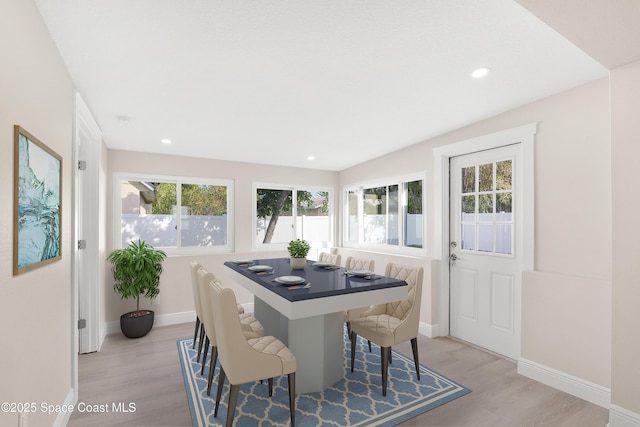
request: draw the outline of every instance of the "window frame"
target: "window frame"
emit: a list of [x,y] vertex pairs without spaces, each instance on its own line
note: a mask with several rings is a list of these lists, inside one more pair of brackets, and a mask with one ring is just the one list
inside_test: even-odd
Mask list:
[[[418,172],[389,178],[383,178],[346,185],[342,187],[342,209],[343,207],[341,238],[343,247],[347,248],[383,252],[397,253],[418,256],[424,256],[426,252],[426,172]],[[368,243],[364,241],[364,203],[363,190],[382,186],[388,188],[394,185],[398,185],[398,222],[397,226],[398,234],[398,244],[380,243]],[[407,200],[406,184],[414,181],[422,181],[422,247],[406,246],[406,235],[405,212]],[[357,205],[358,215],[358,242],[349,241],[349,192],[355,192],[358,197]],[[387,205],[387,229],[389,225],[389,210]]]
[[[289,242],[271,243],[262,243],[257,241],[256,234],[257,207],[256,196],[258,189],[281,190],[288,190],[292,191],[292,216],[297,219],[297,195],[298,191],[322,191],[328,193],[327,197],[329,205],[328,213],[329,223],[329,239],[325,244],[330,247],[334,246],[336,231],[335,225],[334,188],[326,185],[300,184],[301,185],[268,183],[262,182],[254,182],[252,186],[252,215],[251,219],[252,223],[252,249],[255,251],[277,251],[286,250]],[[298,235],[298,230],[297,221],[293,221],[292,234],[291,240],[296,239]],[[313,241],[309,241],[312,247],[316,247],[319,242]]]
[[[234,228],[234,180],[228,179],[193,177],[153,174],[147,174],[120,172],[113,172],[112,189],[113,217],[112,249],[122,248],[122,209],[121,184],[123,180],[133,181],[132,180],[170,183],[176,185],[176,223],[178,227],[176,231],[176,247],[156,247],[163,250],[168,255],[192,255],[234,252],[235,243]],[[225,186],[227,190],[227,233],[225,245],[205,246],[180,246],[181,242],[182,215],[181,192],[183,184],[189,184],[219,186]]]

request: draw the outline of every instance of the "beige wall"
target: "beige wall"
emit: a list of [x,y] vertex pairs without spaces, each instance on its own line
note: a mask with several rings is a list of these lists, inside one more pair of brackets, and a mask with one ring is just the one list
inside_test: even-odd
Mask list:
[[[337,187],[337,173],[310,169],[283,167],[195,158],[109,150],[108,155],[108,236],[112,237],[112,205],[111,201],[113,172],[123,172],[167,175],[187,177],[233,179],[235,191],[234,198],[235,253],[194,256],[170,256],[164,264],[165,270],[161,277],[160,288],[159,305],[151,306],[151,302],[147,300],[143,302],[145,308],[153,309],[157,315],[186,312],[194,310],[188,264],[190,260],[196,259],[217,276],[227,281],[223,282],[236,291],[239,302],[248,303],[253,301],[252,297],[238,285],[226,278],[223,266],[224,261],[248,256],[253,258],[264,257],[285,256],[287,251],[265,252],[253,253],[253,240],[255,225],[252,210],[255,199],[253,192],[253,184],[258,182],[262,183],[303,185]],[[135,303],[131,301],[122,301],[112,289],[113,283],[109,264],[105,271],[105,305],[106,321],[116,321],[122,313],[135,309]],[[110,241],[109,250],[114,247]]]
[[[566,92],[550,97],[346,170],[340,172],[340,187],[372,179],[412,173],[426,170],[427,264],[437,251],[434,240],[434,213],[442,209],[442,202],[433,198],[433,148],[534,122],[539,122],[535,145],[535,242],[528,242],[535,245],[535,271],[523,277],[522,324],[522,357],[541,364],[604,386],[610,385],[610,279],[611,272],[610,249],[610,152],[609,79],[603,79]],[[425,295],[437,295],[436,284],[425,281]],[[430,318],[437,319],[432,312]],[[539,278],[534,275],[545,273]]]
[[[21,0],[4,0],[0,17],[0,143],[4,152],[0,159],[0,211],[0,318],[0,335],[2,339],[0,354],[0,401],[63,404],[72,387],[71,380],[71,240],[72,196],[71,192],[72,160],[73,84],[33,2]],[[14,277],[12,273],[13,247],[13,124],[21,126],[63,157],[62,222],[62,260]],[[28,415],[28,426],[52,426],[57,414],[48,415],[38,411]],[[18,414],[0,413],[0,426],[17,426]]]
[[614,70],[611,74],[612,130],[612,181],[613,193],[612,202],[613,220],[612,239],[613,285],[612,308],[613,317],[612,358],[612,404],[633,412],[640,417],[640,331],[640,247],[638,243],[640,233],[636,226],[640,203],[637,173],[638,169],[640,124],[640,61],[628,66]]

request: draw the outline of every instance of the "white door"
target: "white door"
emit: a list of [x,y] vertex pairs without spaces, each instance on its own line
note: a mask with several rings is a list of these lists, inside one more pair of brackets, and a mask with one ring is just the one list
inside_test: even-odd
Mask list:
[[78,353],[96,352],[99,348],[99,292],[100,286],[99,271],[99,219],[100,215],[99,196],[99,178],[101,139],[101,132],[88,109],[79,95],[76,95],[75,151],[74,156],[75,164],[74,187],[75,221],[74,274],[74,292],[77,296],[77,323]]
[[450,335],[511,358],[519,358],[520,332],[520,286],[522,266],[522,251],[517,250],[521,241],[522,201],[519,192],[522,187],[520,144],[508,146],[450,158],[450,237],[449,241],[450,267]]

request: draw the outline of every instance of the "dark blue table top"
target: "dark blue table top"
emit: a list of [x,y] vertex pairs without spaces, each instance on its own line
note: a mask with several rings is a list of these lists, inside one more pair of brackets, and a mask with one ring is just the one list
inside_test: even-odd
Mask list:
[[[298,301],[380,289],[403,286],[407,286],[406,281],[378,275],[370,279],[345,274],[346,269],[342,267],[334,269],[313,266],[314,261],[308,260],[304,270],[291,268],[289,258],[275,258],[271,259],[254,259],[251,264],[238,264],[232,261],[226,261],[224,265],[290,301]],[[279,276],[299,276],[305,278],[307,283],[312,283],[311,288],[290,290],[287,286],[272,281]],[[274,268],[269,274],[257,273],[248,269],[253,265],[267,265]]]

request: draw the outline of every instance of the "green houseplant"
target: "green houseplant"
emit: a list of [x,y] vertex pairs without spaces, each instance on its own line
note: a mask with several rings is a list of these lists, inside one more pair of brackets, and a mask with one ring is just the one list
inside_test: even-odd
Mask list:
[[291,265],[292,269],[304,269],[306,265],[306,257],[311,247],[307,241],[303,239],[296,239],[289,242],[287,249],[290,255],[291,259]]
[[122,333],[129,338],[137,338],[147,334],[153,325],[154,312],[150,310],[140,310],[140,296],[151,298],[156,297],[159,293],[159,286],[160,276],[163,270],[162,264],[166,256],[165,252],[156,249],[139,239],[136,243],[131,241],[127,247],[112,251],[106,259],[113,264],[112,271],[115,282],[113,288],[124,299],[136,299],[136,310],[122,315],[120,320]]

